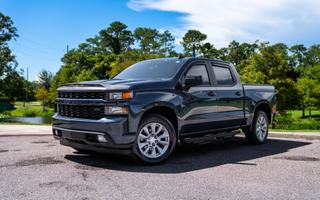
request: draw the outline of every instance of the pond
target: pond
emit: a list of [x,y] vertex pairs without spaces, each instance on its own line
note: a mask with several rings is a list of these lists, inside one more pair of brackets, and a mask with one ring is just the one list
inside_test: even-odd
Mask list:
[[22,123],[39,124],[51,124],[52,118],[50,117],[7,117],[9,118],[4,118],[0,119],[0,122],[13,122]]

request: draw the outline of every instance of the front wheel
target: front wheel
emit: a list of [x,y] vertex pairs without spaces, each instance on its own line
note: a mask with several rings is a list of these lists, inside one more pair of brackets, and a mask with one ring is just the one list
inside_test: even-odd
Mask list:
[[175,148],[177,139],[176,140],[176,135],[175,130],[169,120],[164,117],[160,115],[153,114],[145,117],[142,121],[138,129],[137,136],[135,143],[133,147],[133,154],[138,160],[148,164],[152,164],[159,163],[167,159],[171,154]]
[[254,144],[261,144],[265,142],[267,138],[268,134],[268,130],[269,122],[268,118],[265,112],[261,111],[257,111],[254,117],[251,128],[249,129],[244,129],[245,135],[248,142]]

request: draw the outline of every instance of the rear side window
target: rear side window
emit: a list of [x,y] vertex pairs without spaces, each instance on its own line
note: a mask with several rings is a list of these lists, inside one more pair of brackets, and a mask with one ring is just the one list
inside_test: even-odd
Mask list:
[[186,75],[186,77],[191,76],[201,76],[202,78],[202,84],[205,85],[209,85],[209,79],[208,74],[206,68],[206,66],[204,65],[193,65],[188,71]]
[[232,75],[230,69],[226,67],[221,67],[213,66],[213,72],[214,70],[216,80],[218,85],[225,86],[232,85],[234,84],[234,80]]

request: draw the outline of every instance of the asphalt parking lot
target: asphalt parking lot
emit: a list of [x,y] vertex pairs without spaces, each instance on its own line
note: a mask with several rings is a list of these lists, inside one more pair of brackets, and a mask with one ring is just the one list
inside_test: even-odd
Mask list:
[[107,155],[97,155],[93,156],[77,154],[73,149],[62,146],[50,136],[12,136],[8,137],[0,137],[0,199],[320,199],[320,140],[284,139],[271,138],[266,144],[259,146],[249,146],[243,138],[238,137],[229,141],[217,142],[203,146],[181,146],[170,160],[160,165],[154,166],[140,166],[123,156]]

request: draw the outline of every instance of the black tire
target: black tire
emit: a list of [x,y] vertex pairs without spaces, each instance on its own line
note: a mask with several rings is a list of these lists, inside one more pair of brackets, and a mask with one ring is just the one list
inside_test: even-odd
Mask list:
[[[145,164],[155,164],[160,163],[164,161],[170,157],[175,149],[177,141],[177,138],[175,130],[172,125],[170,121],[166,118],[160,115],[154,114],[150,114],[143,118],[138,128],[137,133],[136,139],[132,149],[132,155],[136,161],[141,162]],[[166,151],[160,156],[156,158],[150,158],[145,156],[140,150],[138,144],[139,136],[141,129],[151,123],[158,123],[165,127],[166,128],[169,135],[170,140],[169,141],[169,145]]]
[[[269,127],[269,121],[267,116],[265,112],[260,110],[259,110],[255,113],[254,118],[252,124],[250,128],[244,128],[243,131],[245,134],[247,141],[251,144],[261,144],[265,142],[267,140]],[[264,118],[266,125],[266,131],[264,135],[263,133],[263,137],[261,136],[259,136],[259,132],[257,130],[257,126],[259,126],[258,121],[259,118]]]

